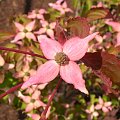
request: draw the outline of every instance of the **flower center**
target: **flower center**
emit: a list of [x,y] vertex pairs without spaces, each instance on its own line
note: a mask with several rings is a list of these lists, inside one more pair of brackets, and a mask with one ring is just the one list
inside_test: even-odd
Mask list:
[[39,10],[36,9],[35,12],[37,14],[39,14]]
[[29,31],[26,29],[24,29],[23,32],[26,33]]
[[31,99],[31,102],[34,103],[35,101],[35,99]]
[[55,60],[59,65],[63,65],[63,66],[69,63],[69,59],[67,55],[62,52],[60,52],[55,55]]

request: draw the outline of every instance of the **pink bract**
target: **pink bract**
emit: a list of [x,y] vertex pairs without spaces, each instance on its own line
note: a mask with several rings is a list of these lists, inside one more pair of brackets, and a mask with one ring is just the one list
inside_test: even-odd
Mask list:
[[56,3],[48,3],[50,4],[48,5],[54,9],[58,10],[62,15],[66,13],[67,12],[73,12],[69,7],[68,9],[67,5],[66,1],[61,0],[57,0]]
[[93,119],[95,117],[99,116],[99,113],[95,110],[95,106],[92,104],[89,109],[86,109],[86,113],[90,114],[90,118]]
[[[50,39],[43,35],[41,35],[38,37],[39,43],[40,41],[40,46],[43,52],[44,56],[48,59],[49,59],[46,63],[40,66],[37,71],[36,75],[33,76],[27,81],[22,85],[22,89],[24,89],[34,84],[36,84],[47,83],[51,81],[60,73],[61,78],[66,82],[74,85],[74,87],[84,93],[88,94],[88,92],[85,86],[85,81],[82,77],[82,75],[81,71],[79,67],[75,62],[76,61],[82,58],[85,54],[87,52],[88,46],[89,41],[93,39],[98,33],[99,32],[97,32],[90,35],[83,39],[81,39],[78,37],[74,37],[65,42],[65,43],[63,46],[57,41]],[[56,54],[61,53],[61,52],[68,56],[69,60],[68,64],[64,65],[60,65],[56,62],[55,58]]]
[[18,42],[20,40],[25,38],[25,37],[29,39],[34,39],[32,40],[36,41],[36,37],[35,36],[32,32],[33,29],[35,24],[35,21],[33,21],[29,23],[25,26],[17,22],[15,22],[15,25],[19,32],[17,34],[14,39],[15,40],[10,41],[13,43]]
[[37,19],[44,20],[44,16],[42,15],[46,13],[46,10],[45,9],[41,9],[39,10],[34,10],[28,14],[28,18],[33,19]]
[[56,25],[56,22],[48,23],[47,21],[41,20],[40,22],[42,26],[43,27],[38,30],[40,31],[34,32],[39,35],[42,34],[46,33],[47,35],[53,39],[54,39],[54,29]]
[[112,111],[112,105],[111,107],[112,102],[108,101],[110,102],[104,102],[102,98],[100,96],[99,98],[99,102],[95,107],[96,110],[100,110],[101,109],[104,113],[105,111],[105,113],[110,111],[111,109]]
[[28,112],[32,111],[34,109],[41,107],[41,106],[44,107],[47,105],[45,104],[40,100],[40,96],[41,92],[37,90],[35,91],[34,92],[31,96],[25,96],[19,91],[18,93],[18,97],[22,99],[26,104],[26,108],[25,111]]

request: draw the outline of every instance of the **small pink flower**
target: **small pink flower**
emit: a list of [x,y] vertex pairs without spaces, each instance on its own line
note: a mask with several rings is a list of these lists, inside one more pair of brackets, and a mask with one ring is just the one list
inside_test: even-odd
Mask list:
[[90,118],[93,119],[93,118],[98,116],[100,114],[96,111],[95,110],[95,106],[93,105],[91,105],[89,109],[86,110],[86,113],[90,114]]
[[25,64],[22,69],[22,70],[14,74],[14,77],[17,78],[23,78],[23,81],[25,81],[31,76],[35,74],[37,72],[33,69],[30,69],[30,67],[28,63],[28,62],[27,60]]
[[105,23],[111,26],[112,26],[113,30],[117,32],[117,37],[116,35],[117,41],[116,46],[119,46],[120,44],[120,23],[118,22],[111,21],[107,20]]
[[40,93],[41,95],[40,91],[36,90],[35,90],[33,94],[31,95],[33,96],[24,96],[19,90],[18,94],[18,98],[19,96],[27,105],[25,111],[28,112],[33,111],[31,110],[36,109],[42,106],[43,107],[45,107],[47,105],[43,103],[40,99]]
[[41,9],[39,10],[34,10],[30,13],[28,14],[28,18],[33,19],[37,19],[44,20],[44,16],[43,16],[46,12],[46,10],[45,9]]
[[99,98],[99,102],[95,107],[96,110],[98,110],[102,109],[103,113],[104,111],[105,113],[110,111],[111,110],[112,110],[111,104],[113,103],[111,102],[104,102],[102,98],[100,96]]
[[38,29],[40,30],[34,33],[38,34],[42,34],[45,33],[50,37],[53,39],[54,39],[54,31],[53,31],[56,25],[56,22],[54,22],[50,23],[50,24],[46,21],[41,20],[40,23],[41,21],[42,28]]
[[[28,115],[34,120],[39,120],[40,119],[40,115],[38,114],[30,114],[32,115]],[[50,108],[49,106],[47,113],[46,114],[46,118],[47,118],[49,117],[50,113],[51,106]],[[47,120],[47,119],[46,119],[46,120]]]
[[66,1],[61,0],[57,0],[57,2],[55,3],[49,3],[49,6],[52,7],[52,8],[57,10],[60,11],[60,12],[62,15],[66,13],[67,12],[73,12],[69,7],[68,9],[67,5]]
[[80,71],[79,65],[78,65],[74,62],[77,61],[83,57],[87,51],[89,41],[93,39],[98,33],[97,32],[90,35],[83,39],[81,39],[78,37],[74,37],[66,41],[64,45],[61,45],[58,41],[50,39],[43,35],[39,36],[38,39],[40,43],[41,48],[45,57],[50,60],[46,62],[47,63],[41,65],[38,69],[36,73],[37,74],[33,76],[27,81],[22,85],[22,89],[24,89],[34,84],[36,84],[47,83],[51,81],[60,73],[61,78],[66,82],[74,85],[74,87],[84,93],[88,94],[88,92],[85,86],[85,82],[82,76],[81,69]]
[[24,39],[25,37],[29,39],[34,39],[32,40],[36,41],[36,37],[35,36],[32,32],[33,29],[35,24],[35,21],[33,21],[29,23],[25,26],[24,26],[21,24],[17,22],[15,22],[15,25],[19,32],[17,34],[14,39],[15,40],[10,41],[13,43],[14,43],[20,40],[20,39]]

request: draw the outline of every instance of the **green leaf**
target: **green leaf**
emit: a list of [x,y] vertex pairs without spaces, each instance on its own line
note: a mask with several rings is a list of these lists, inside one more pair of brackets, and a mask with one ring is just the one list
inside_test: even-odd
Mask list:
[[109,9],[101,7],[97,8],[94,8],[90,9],[86,15],[86,18],[89,20],[87,21],[92,21],[105,18],[111,18],[112,16],[109,10]]
[[14,34],[9,32],[0,31],[0,42],[3,42],[12,38],[13,36],[14,38]]

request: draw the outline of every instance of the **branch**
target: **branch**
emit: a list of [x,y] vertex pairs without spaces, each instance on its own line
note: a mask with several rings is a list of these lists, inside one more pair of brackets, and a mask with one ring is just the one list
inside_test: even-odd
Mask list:
[[52,101],[55,95],[55,94],[57,91],[62,81],[61,77],[57,84],[50,97],[45,109],[42,113],[41,116],[40,120],[46,120],[46,115]]
[[9,90],[4,93],[0,95],[0,99],[1,99],[7,95],[13,92],[22,86],[23,83],[21,83],[17,85],[9,89]]
[[13,52],[25,54],[33,56],[38,57],[45,59],[46,59],[44,56],[32,53],[19,50],[16,50],[11,48],[7,48],[0,46],[0,50],[10,51]]

